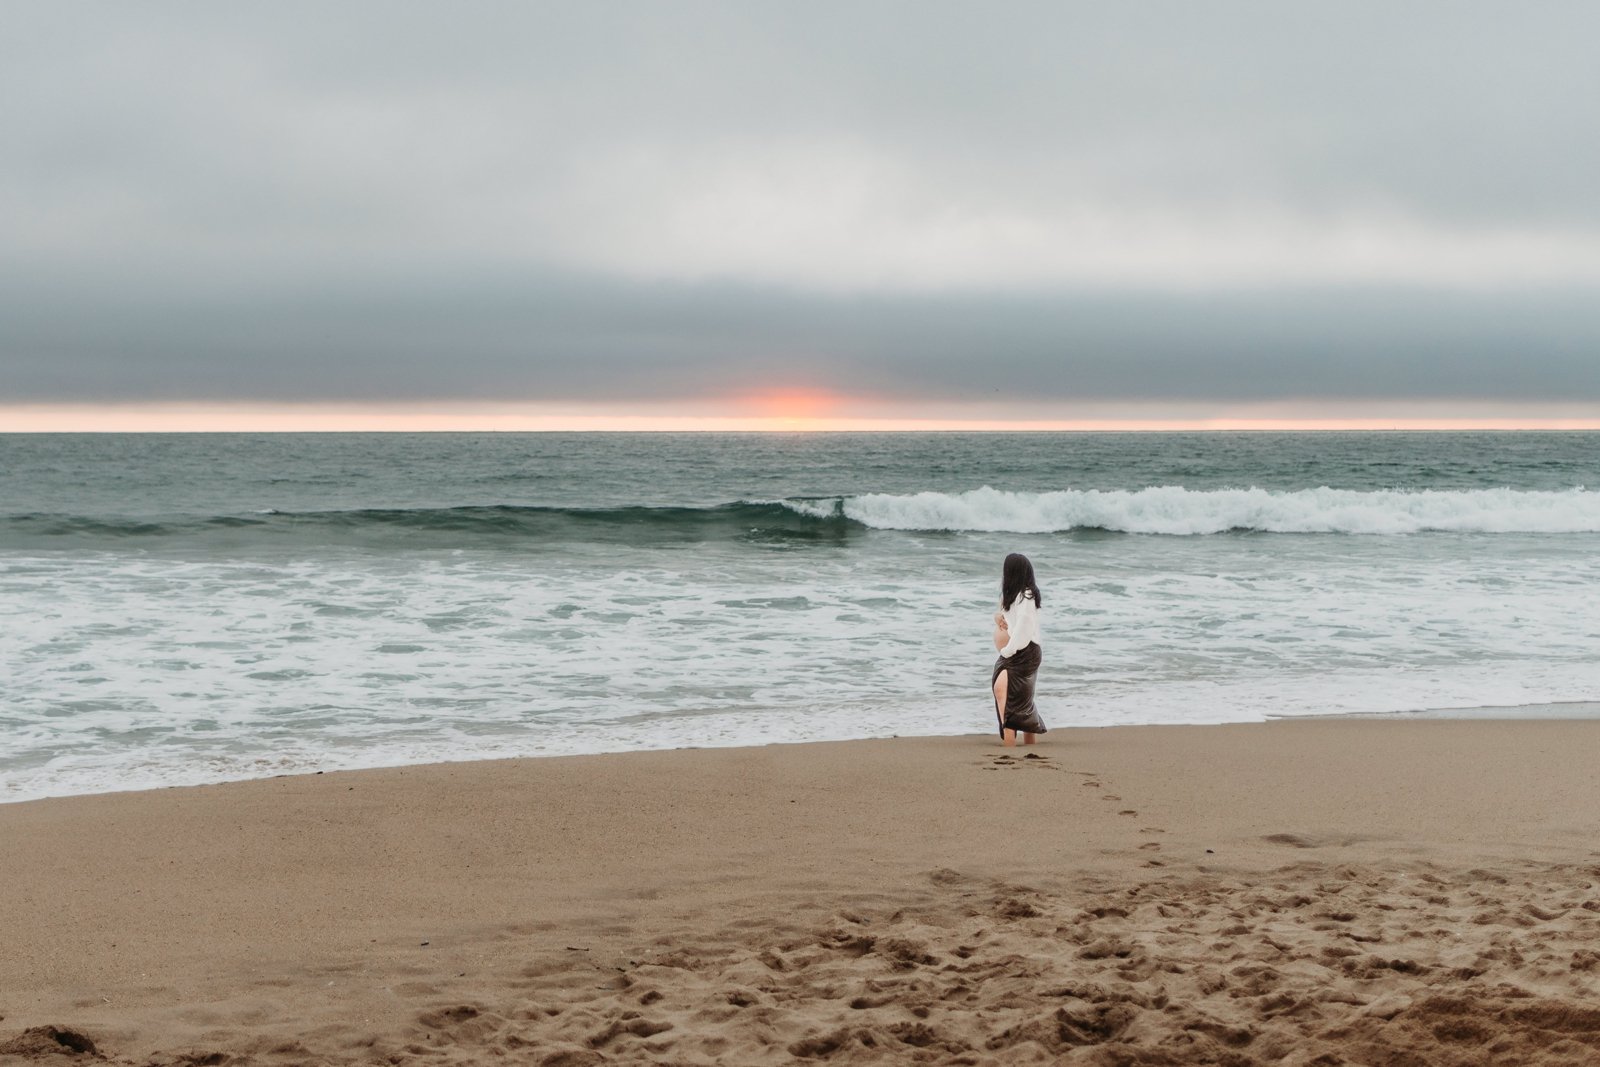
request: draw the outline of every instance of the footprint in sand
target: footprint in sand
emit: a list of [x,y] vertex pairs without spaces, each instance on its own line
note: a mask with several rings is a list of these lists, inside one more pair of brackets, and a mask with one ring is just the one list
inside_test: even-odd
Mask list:
[[1156,842],[1150,842],[1139,846],[1139,849],[1143,851],[1161,851],[1161,845]]
[[988,765],[983,769],[1017,769],[1029,766],[1051,770],[1059,769],[1053,765],[1050,757],[1034,753],[1027,753],[1020,756],[1005,754],[988,757]]
[[1165,833],[1165,830],[1161,828],[1151,827],[1142,827],[1139,832],[1146,834],[1161,834]]
[[1131,809],[1123,809],[1117,813],[1123,816],[1138,816],[1138,811]]

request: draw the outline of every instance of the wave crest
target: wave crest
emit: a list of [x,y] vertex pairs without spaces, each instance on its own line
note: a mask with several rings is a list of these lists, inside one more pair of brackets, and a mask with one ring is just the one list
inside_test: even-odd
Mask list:
[[842,517],[811,516],[776,503],[738,503],[704,507],[653,507],[577,508],[513,505],[364,509],[295,512],[264,508],[250,515],[176,516],[130,518],[49,514],[28,514],[0,517],[0,547],[55,546],[62,542],[105,542],[196,541],[204,543],[297,544],[345,544],[410,547],[455,547],[487,543],[584,542],[655,544],[733,539],[788,541],[839,540],[862,528]]
[[877,530],[1043,533],[1083,530],[1191,536],[1238,531],[1388,535],[1430,532],[1511,533],[1600,533],[1600,494],[1581,488],[1557,491],[1498,489],[1357,491],[1326,488],[1295,490],[1238,489],[1198,490],[1166,486],[1132,490],[1066,490],[1036,493],[1003,491],[987,487],[962,493],[877,494],[786,502],[798,512],[819,518],[845,518]]
[[1354,491],[1325,488],[1287,491],[1258,489],[1189,490],[1181,487],[1012,493],[987,487],[960,493],[871,494],[704,506],[579,508],[508,505],[289,512],[264,509],[250,515],[178,516],[132,518],[35,514],[0,516],[0,548],[188,540],[223,546],[286,544],[418,548],[500,544],[595,542],[644,545],[735,540],[798,543],[844,543],[871,530],[1039,534],[1083,531],[1190,536],[1237,532],[1391,535],[1429,532],[1490,533],[1600,533],[1600,492],[1495,489]]

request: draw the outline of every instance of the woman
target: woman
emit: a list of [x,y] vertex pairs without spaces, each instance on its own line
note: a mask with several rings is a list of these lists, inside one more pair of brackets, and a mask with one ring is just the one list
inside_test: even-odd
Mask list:
[[1018,732],[1022,734],[1024,744],[1035,744],[1038,734],[1048,731],[1034,705],[1035,676],[1042,660],[1038,612],[1042,602],[1031,562],[1019,552],[1006,556],[1003,567],[1001,605],[1003,610],[995,615],[994,644],[999,653],[991,678],[996,710],[1003,746],[1014,747]]

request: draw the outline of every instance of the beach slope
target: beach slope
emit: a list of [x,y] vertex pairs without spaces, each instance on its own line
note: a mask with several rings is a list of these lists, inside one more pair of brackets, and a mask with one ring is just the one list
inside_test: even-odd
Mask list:
[[1000,750],[989,737],[936,738],[466,763],[329,774],[0,805],[0,1063],[254,1064],[325,1063],[583,1063],[1592,1064],[1600,1055],[1600,722],[1318,720],[1230,726],[1056,730],[1035,750]]

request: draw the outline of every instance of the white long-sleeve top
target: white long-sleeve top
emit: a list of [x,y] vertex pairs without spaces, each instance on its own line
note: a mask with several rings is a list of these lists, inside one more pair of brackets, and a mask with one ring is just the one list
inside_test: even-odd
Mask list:
[[1003,612],[1007,627],[1008,641],[1000,651],[1000,657],[1008,658],[1031,643],[1040,641],[1039,608],[1030,590],[1025,589]]

